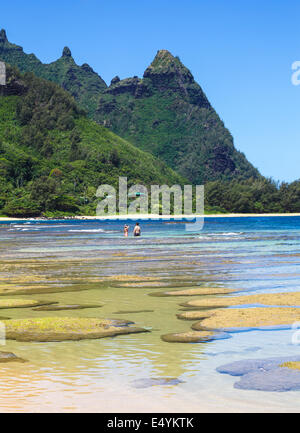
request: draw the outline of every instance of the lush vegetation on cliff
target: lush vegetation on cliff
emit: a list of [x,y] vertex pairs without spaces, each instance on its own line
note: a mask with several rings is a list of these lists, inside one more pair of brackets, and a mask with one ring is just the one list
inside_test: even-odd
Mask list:
[[240,178],[245,179],[252,177],[259,178],[259,173],[247,160],[244,155],[235,149],[232,136],[210,104],[202,89],[195,81],[190,71],[178,59],[165,50],[158,52],[153,62],[145,72],[143,79],[133,78],[118,81],[117,76],[112,82],[109,88],[103,92],[96,112],[94,117],[99,123],[103,123],[119,135],[129,140],[140,148],[150,151],[193,183],[199,184],[214,180],[228,180]]
[[128,176],[128,184],[169,184],[182,183],[183,179],[175,173],[163,163],[148,153],[143,152],[105,128],[88,119],[69,94],[55,84],[36,77],[30,73],[23,75],[13,68],[7,66],[7,86],[0,86],[0,213],[12,216],[32,216],[44,214],[51,215],[56,212],[71,214],[95,214],[97,200],[95,196],[96,188],[103,183],[117,186],[119,176]]
[[18,68],[22,72],[32,72],[37,76],[54,82],[58,84],[64,89],[68,91],[76,100],[79,105],[86,110],[88,114],[92,117],[98,105],[99,99],[101,92],[107,88],[106,84],[98,74],[94,72],[92,68],[87,64],[77,65],[72,57],[70,49],[67,47],[63,48],[62,56],[56,61],[49,64],[44,64],[33,54],[26,54],[20,46],[10,43],[7,38],[5,30],[0,30],[0,60]]

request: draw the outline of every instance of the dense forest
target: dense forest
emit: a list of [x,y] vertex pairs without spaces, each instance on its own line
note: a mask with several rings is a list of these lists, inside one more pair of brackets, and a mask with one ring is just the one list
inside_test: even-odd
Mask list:
[[255,179],[249,179],[245,180],[223,181],[208,182],[205,186],[205,203],[207,211],[219,213],[227,212],[238,213],[300,213],[300,181],[296,181],[289,184],[284,182],[282,183],[275,182],[274,180],[265,178]]
[[97,187],[105,183],[117,187],[119,176],[128,176],[128,185],[139,184],[183,184],[183,179],[155,157],[136,148],[104,127],[88,119],[83,111],[77,105],[72,96],[55,84],[36,77],[31,73],[21,74],[14,68],[7,66],[7,86],[0,86],[0,214],[18,216],[95,214],[97,199],[95,195]]

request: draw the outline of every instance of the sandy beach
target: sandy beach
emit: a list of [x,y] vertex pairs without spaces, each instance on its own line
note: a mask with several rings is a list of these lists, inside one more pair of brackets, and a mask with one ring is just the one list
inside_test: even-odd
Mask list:
[[0,221],[28,221],[40,220],[67,219],[92,220],[127,220],[131,219],[133,220],[140,219],[163,220],[168,220],[172,219],[177,220],[201,218],[230,218],[253,217],[299,217],[300,213],[284,213],[254,214],[248,213],[250,214],[226,214],[184,215],[168,215],[146,214],[134,214],[118,215],[96,216],[76,216],[68,217],[46,218],[42,217],[32,218],[26,218],[0,217]]

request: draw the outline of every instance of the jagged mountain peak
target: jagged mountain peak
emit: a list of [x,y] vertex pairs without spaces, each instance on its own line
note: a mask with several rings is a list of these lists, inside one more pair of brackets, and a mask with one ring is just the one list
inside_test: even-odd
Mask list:
[[0,43],[3,43],[8,42],[7,35],[5,29],[1,29],[0,34]]
[[68,46],[65,46],[59,59],[47,64],[42,63],[35,55],[25,53],[22,47],[7,41],[6,33],[3,29],[0,34],[0,60],[17,67],[22,72],[34,72],[38,77],[55,82],[71,93],[82,107],[91,115],[96,109],[100,95],[107,87],[106,83],[102,79],[87,63],[81,66],[77,65]]
[[193,77],[191,73],[181,62],[178,56],[173,56],[170,51],[164,49],[158,51],[154,59],[150,65],[146,70],[144,74],[144,78],[150,77],[153,75],[163,75],[161,74],[168,75],[179,76],[184,79],[188,81],[192,81]]
[[178,58],[174,57],[171,53],[170,51],[163,49],[162,50],[158,50],[156,55],[152,63],[153,65],[158,66],[164,66],[177,61]]
[[114,80],[101,97],[99,105],[94,118],[100,123],[106,125],[117,134],[129,140],[139,147],[157,156],[193,183],[201,184],[211,180],[258,177],[260,173],[234,147],[233,138],[212,106],[201,87],[195,80],[189,69],[176,57],[168,49],[158,50],[154,59],[145,72],[142,80],[134,77],[119,81]]
[[112,86],[120,82],[121,81],[119,76],[115,76],[111,81],[110,85]]
[[93,69],[89,64],[85,63],[81,65],[81,69],[87,72],[89,72],[95,74],[94,70]]
[[72,57],[72,55],[71,51],[69,47],[65,46],[62,53],[62,57],[68,57],[68,58]]

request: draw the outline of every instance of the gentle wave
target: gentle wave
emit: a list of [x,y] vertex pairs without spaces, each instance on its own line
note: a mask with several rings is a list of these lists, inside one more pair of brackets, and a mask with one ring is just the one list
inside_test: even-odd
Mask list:
[[32,227],[37,227],[37,225],[40,229],[49,228],[57,228],[66,227],[70,227],[73,225],[69,224],[65,224],[47,225],[40,224],[34,223],[36,224],[27,223],[25,223],[21,225],[10,225],[14,228],[24,228],[24,225],[27,225],[27,229],[29,224],[31,228]]
[[119,233],[120,231],[109,230],[99,229],[81,229],[75,230],[76,229],[71,229],[67,231],[70,232],[75,232],[79,233],[83,232],[90,233],[98,232],[99,233]]
[[218,233],[208,233],[207,235],[216,237],[219,236],[239,236],[244,234],[244,232],[222,232]]
[[245,234],[244,232],[231,232],[225,233],[227,232],[222,232],[220,233],[206,233],[202,235],[201,235],[197,238],[204,240],[215,240],[219,238],[223,240],[225,240],[229,239],[229,240],[233,239],[233,238],[237,240],[242,239]]

